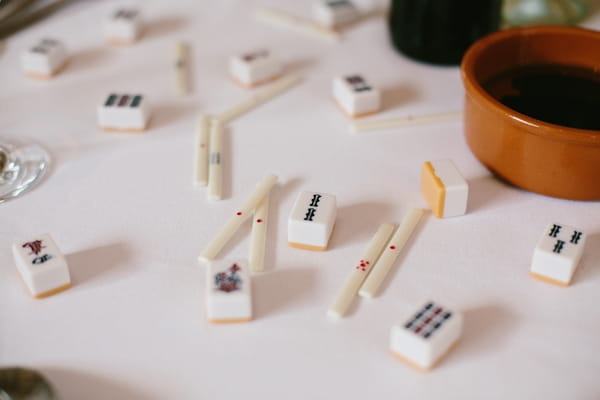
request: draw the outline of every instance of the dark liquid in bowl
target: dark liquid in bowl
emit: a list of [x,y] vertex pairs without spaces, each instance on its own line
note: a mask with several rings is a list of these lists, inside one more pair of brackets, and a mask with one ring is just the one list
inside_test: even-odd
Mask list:
[[484,89],[503,104],[523,114],[549,123],[586,130],[600,130],[600,73],[592,70],[579,67],[554,65],[528,65],[506,71],[490,79],[483,84]]

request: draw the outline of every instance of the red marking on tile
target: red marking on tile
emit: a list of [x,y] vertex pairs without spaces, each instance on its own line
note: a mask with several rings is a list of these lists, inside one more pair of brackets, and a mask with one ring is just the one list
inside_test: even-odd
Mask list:
[[241,216],[242,214],[241,210],[240,212],[239,210],[236,214],[236,215]]
[[118,106],[120,107],[124,106],[128,103],[130,96],[126,95],[123,95],[119,101]]
[[257,223],[261,223],[264,221],[261,219],[257,219],[256,221]]
[[389,247],[391,250],[395,250],[396,248],[396,246],[392,245]]

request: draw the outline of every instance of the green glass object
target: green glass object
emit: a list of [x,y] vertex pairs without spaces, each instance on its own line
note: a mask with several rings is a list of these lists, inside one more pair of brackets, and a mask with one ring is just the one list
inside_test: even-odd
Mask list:
[[389,19],[389,28],[392,44],[401,53],[416,60],[429,63],[445,65],[458,65],[466,49],[474,42],[485,35],[499,29],[502,0],[392,0]]
[[57,400],[53,388],[48,380],[40,373],[34,370],[16,367],[0,368],[0,400]]
[[544,24],[548,25],[573,25],[579,22],[587,15],[588,7],[585,0],[505,0],[503,6],[503,18],[506,23],[511,26],[521,26],[540,25]]

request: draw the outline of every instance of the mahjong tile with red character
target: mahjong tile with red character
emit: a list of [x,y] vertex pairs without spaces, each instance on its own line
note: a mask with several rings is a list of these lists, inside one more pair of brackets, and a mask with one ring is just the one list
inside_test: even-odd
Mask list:
[[252,320],[252,306],[251,283],[248,266],[245,260],[219,260],[208,263],[207,268],[206,297],[206,305],[207,317],[210,322],[218,323],[235,322],[244,322]]
[[65,258],[49,234],[44,234],[32,238],[28,240],[20,241],[13,244],[12,249],[16,266],[22,278],[32,295],[37,298],[45,297],[59,292],[68,289],[71,285],[69,269]]

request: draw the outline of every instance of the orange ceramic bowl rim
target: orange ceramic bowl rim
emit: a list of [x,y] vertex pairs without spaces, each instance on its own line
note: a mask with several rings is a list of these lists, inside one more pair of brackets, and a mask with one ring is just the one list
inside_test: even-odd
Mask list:
[[510,29],[491,34],[474,43],[466,52],[461,65],[461,71],[465,90],[464,105],[464,135],[467,144],[476,158],[496,176],[517,187],[547,196],[575,200],[600,200],[600,131],[573,128],[542,121],[518,112],[504,105],[484,89],[483,84],[503,73],[525,66],[536,65],[554,65],[581,68],[600,74],[600,33],[581,28],[554,26],[538,26]]
[[[534,26],[532,27],[512,28],[490,34],[475,42],[466,52],[461,63],[461,72],[465,90],[478,101],[500,117],[509,118],[513,124],[522,126],[526,133],[542,136],[547,139],[587,146],[600,147],[600,130],[580,129],[554,124],[537,119],[521,113],[503,104],[488,93],[483,87],[477,76],[478,63],[482,56],[495,45],[519,37],[542,35],[558,35],[574,39],[588,39],[598,41],[600,48],[600,31],[595,31],[583,28],[559,26]],[[596,71],[600,71],[599,64]]]

